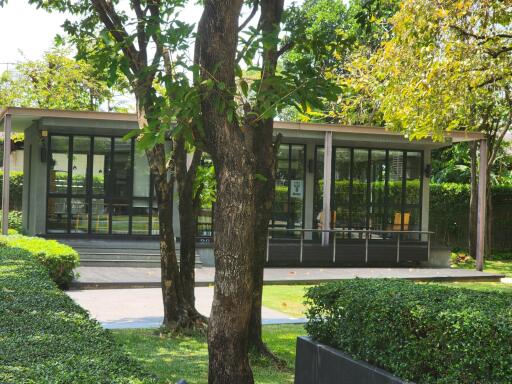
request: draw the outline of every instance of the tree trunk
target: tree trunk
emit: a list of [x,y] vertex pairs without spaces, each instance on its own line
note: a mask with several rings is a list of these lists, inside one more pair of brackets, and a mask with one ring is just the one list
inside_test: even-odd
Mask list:
[[243,0],[205,0],[204,11],[198,26],[197,49],[201,71],[201,79],[213,81],[215,87],[202,86],[201,91],[201,104],[206,148],[214,163],[217,183],[217,198],[214,221],[215,280],[213,301],[208,330],[209,372],[209,383],[214,384],[234,383],[239,384],[254,383],[248,357],[248,330],[251,308],[252,287],[251,260],[254,243],[254,160],[252,154],[252,133],[239,126],[237,118],[227,118],[234,115],[233,105],[235,89],[235,60],[238,38],[238,20]]
[[180,241],[180,277],[183,294],[183,300],[191,315],[199,323],[206,324],[206,318],[199,314],[195,308],[195,295],[194,291],[195,287],[196,225],[197,224],[196,199],[194,191],[194,184],[196,177],[196,173],[201,157],[201,153],[198,149],[194,154],[190,165],[187,164],[187,153],[185,147],[185,139],[182,137],[177,137],[174,142],[173,154],[174,156],[179,198]]
[[[273,136],[273,118],[260,119],[254,129],[254,145],[253,150],[255,155],[256,173],[263,176],[262,180],[255,181],[255,202],[256,210],[254,238],[255,242],[254,253],[252,264],[254,287],[252,297],[251,322],[249,328],[249,344],[254,351],[270,357],[279,363],[283,363],[269,351],[262,339],[262,331],[261,316],[264,273],[264,266],[266,254],[268,234],[268,225],[271,218],[275,192],[276,156],[276,152],[279,141],[278,139],[274,149]],[[264,46],[262,55],[263,59],[261,76],[263,81],[261,94],[271,92],[271,86],[264,80],[275,75],[278,58],[278,43],[277,39],[272,40],[271,37],[278,33],[284,5],[284,0],[261,0],[261,9],[260,24],[263,39],[275,42]],[[259,98],[253,108],[257,115],[263,113],[264,105],[259,105]]]
[[470,203],[468,237],[468,246],[469,254],[474,258],[476,258],[477,239],[477,231],[478,209],[478,188],[477,165],[477,141],[470,143],[470,153],[471,161],[470,170],[471,174],[470,185]]

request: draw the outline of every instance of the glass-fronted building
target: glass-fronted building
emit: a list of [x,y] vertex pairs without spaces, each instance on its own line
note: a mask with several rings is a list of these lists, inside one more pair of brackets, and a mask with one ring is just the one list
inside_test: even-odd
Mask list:
[[[287,264],[347,262],[352,258],[367,263],[371,261],[400,262],[400,252],[406,253],[407,247],[421,259],[430,258],[430,245],[428,241],[429,174],[431,150],[459,141],[482,139],[471,134],[451,133],[443,143],[429,140],[411,141],[399,134],[387,131],[383,128],[283,122],[275,122],[275,132],[282,135],[278,156],[273,214],[269,224],[270,232],[267,261]],[[157,239],[159,225],[152,178],[145,154],[137,151],[134,140],[122,138],[137,127],[136,115],[130,114],[10,108],[1,115],[4,123],[7,115],[13,131],[25,133],[24,160],[23,225],[27,234],[61,238],[102,239]],[[208,243],[208,238],[214,235],[211,225],[211,208],[207,207],[201,219],[201,241]],[[173,222],[176,231],[179,235],[179,221],[176,213]]]

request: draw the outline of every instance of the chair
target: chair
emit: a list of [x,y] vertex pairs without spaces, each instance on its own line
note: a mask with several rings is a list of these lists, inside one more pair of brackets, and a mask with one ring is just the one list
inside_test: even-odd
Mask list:
[[[402,216],[400,212],[395,212],[394,217],[394,221],[392,226],[392,230],[395,231],[401,231],[402,229]],[[410,216],[410,212],[404,212],[404,221],[403,230],[408,232],[409,228]]]

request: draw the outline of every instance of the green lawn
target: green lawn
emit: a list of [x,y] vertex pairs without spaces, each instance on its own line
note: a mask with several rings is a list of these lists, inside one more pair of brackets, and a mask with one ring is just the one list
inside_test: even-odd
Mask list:
[[[207,382],[207,372],[208,368],[207,347],[205,337],[201,335],[191,336],[159,336],[155,330],[139,329],[135,330],[113,330],[114,337],[119,344],[123,345],[125,351],[141,364],[144,368],[156,375],[160,383],[174,383],[183,377],[190,384]],[[268,325],[263,327],[264,333],[264,339],[268,346],[281,358],[287,362],[287,368],[279,369],[270,361],[252,358],[251,362],[256,383],[293,383],[293,373],[296,337],[306,333],[301,325]]]
[[303,297],[306,289],[310,287],[310,285],[264,285],[262,305],[265,307],[270,308],[287,314],[294,317],[304,317],[304,310]]

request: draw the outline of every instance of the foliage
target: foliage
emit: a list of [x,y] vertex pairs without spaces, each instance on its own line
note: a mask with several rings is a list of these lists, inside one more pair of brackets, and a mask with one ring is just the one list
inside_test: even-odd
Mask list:
[[[183,377],[190,384],[201,384],[207,382],[208,360],[208,354],[205,336],[200,334],[180,335],[157,335],[154,331],[145,329],[138,330],[117,330],[113,332],[115,339],[129,352],[132,357],[140,362],[145,369],[156,375],[161,383],[174,383]],[[295,344],[297,336],[304,334],[303,325],[264,325],[263,330],[263,337],[267,345],[278,356],[286,361],[287,367],[283,369],[277,369],[273,363],[265,359],[251,357],[251,364],[254,374],[255,382],[260,384],[293,383],[293,369],[295,354]]]
[[[468,184],[444,183],[439,184],[431,183],[430,190],[429,229],[434,232],[434,238],[437,242],[454,247],[467,247],[469,204],[470,189]],[[512,240],[509,235],[512,228],[512,185],[499,185],[491,187],[491,195],[492,203],[494,208],[492,217],[494,230],[492,234],[492,239],[493,249],[498,250],[508,250],[512,248]]]
[[41,264],[48,270],[50,278],[58,285],[63,288],[67,288],[73,279],[74,275],[73,269],[79,265],[79,255],[74,249],[67,245],[59,243],[55,240],[47,240],[36,237],[30,237],[17,235],[11,236],[0,236],[0,246],[10,249],[21,249],[25,251]]
[[88,313],[77,305],[64,293],[58,290],[54,283],[49,280],[46,270],[34,260],[30,253],[22,249],[1,247],[0,253],[0,338],[2,347],[0,355],[0,383],[46,383],[50,384],[81,383],[109,383],[138,384],[155,382],[148,373],[144,371],[117,346],[108,331],[103,330],[97,322],[90,319]]
[[[22,208],[23,181],[23,172],[12,171],[10,172],[9,183],[10,192],[9,197],[10,199],[9,206],[11,210],[21,210]],[[4,171],[0,170],[0,183],[3,183],[3,172]],[[0,199],[3,193],[0,188]]]
[[[8,224],[10,232],[11,230],[15,233],[22,233],[23,231],[22,213],[21,211],[17,211],[11,210],[10,212],[9,210],[8,220]],[[2,214],[2,213],[1,209],[0,212],[0,218]],[[1,228],[1,221],[0,223],[0,230]]]
[[103,102],[109,102],[109,110],[113,107],[111,103],[113,96],[113,92],[102,77],[89,65],[83,61],[69,58],[71,51],[65,48],[55,47],[46,52],[41,60],[29,61],[18,63],[15,67],[14,72],[4,72],[0,77],[0,105],[7,106],[27,107],[74,110],[98,110]]
[[380,100],[380,111],[388,127],[404,133],[411,139],[419,139],[431,136],[438,140],[443,140],[445,130],[481,130],[489,136],[491,148],[499,145],[512,121],[510,85],[512,77],[512,55],[510,49],[512,34],[511,14],[507,2],[496,0],[472,0],[468,1],[450,0],[406,0],[402,5],[399,12],[392,19],[392,36],[370,60],[363,58],[353,64],[359,69],[361,85]]
[[314,339],[340,349],[358,359],[363,360],[387,370],[404,379],[420,383],[506,383],[512,375],[512,303],[509,295],[498,292],[480,292],[463,289],[454,289],[432,284],[416,284],[405,280],[369,279],[357,279],[327,284],[311,288],[307,294],[307,331]]

